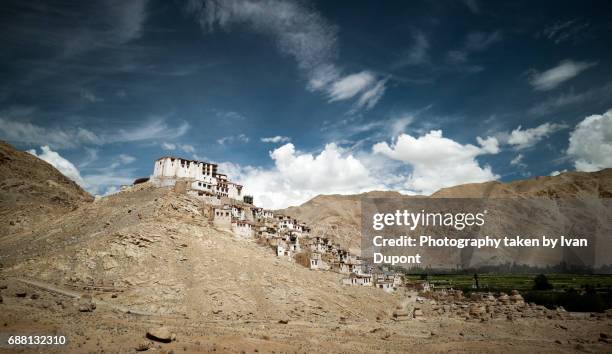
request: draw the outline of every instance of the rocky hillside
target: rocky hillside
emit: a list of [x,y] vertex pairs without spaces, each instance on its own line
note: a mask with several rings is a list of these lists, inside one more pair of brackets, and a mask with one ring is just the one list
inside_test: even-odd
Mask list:
[[556,176],[546,176],[510,182],[511,183],[490,182],[461,185],[442,189],[432,194],[431,197],[440,198],[450,198],[461,197],[465,198],[476,197],[508,198],[519,197],[554,198],[592,197],[607,198],[612,197],[612,167],[596,172],[566,172]]
[[[5,224],[14,217],[28,218],[28,224],[17,223],[0,237],[0,319],[5,333],[28,334],[61,334],[67,336],[67,346],[46,346],[50,352],[130,352],[148,350],[152,352],[406,352],[417,347],[426,352],[438,352],[464,348],[471,352],[549,351],[553,339],[573,336],[558,348],[570,352],[578,342],[585,351],[604,352],[604,344],[597,342],[598,334],[609,329],[609,322],[577,318],[560,327],[564,320],[553,312],[530,307],[517,322],[509,321],[501,306],[497,318],[487,313],[494,326],[473,320],[467,312],[454,305],[437,305],[434,300],[419,304],[415,295],[403,289],[392,294],[372,287],[341,286],[342,275],[331,272],[312,271],[284,258],[278,258],[273,250],[213,227],[208,218],[209,209],[196,198],[176,193],[171,188],[153,188],[147,182],[125,191],[90,202],[90,196],[49,166],[36,158],[3,146],[1,206]],[[314,199],[303,208],[304,219],[321,220],[338,225],[335,231],[342,235],[342,228],[359,222],[359,196],[323,196]],[[397,313],[403,314],[402,321],[392,320]],[[398,195],[374,192],[368,196]],[[16,209],[20,214],[5,213]]]
[[361,206],[360,202],[362,197],[396,197],[411,198],[397,192],[389,191],[374,191],[356,195],[320,195],[312,199],[298,207],[291,207],[278,211],[303,221],[311,225],[316,233],[329,237],[339,244],[355,253],[360,253]]
[[76,208],[84,203],[93,201],[93,197],[85,191],[73,181],[69,179],[48,163],[30,154],[16,149],[4,141],[0,141],[0,235],[7,235],[22,231],[31,230],[34,225],[55,215],[59,215]]
[[[555,176],[539,177],[507,183],[493,181],[491,182],[467,184],[442,189],[432,194],[429,198],[478,198],[482,197],[501,198],[529,197],[544,198],[568,198],[585,196],[607,198],[612,197],[612,169],[606,169],[601,171],[589,173],[585,172],[568,172]],[[316,229],[322,230],[330,237],[342,245],[356,251],[360,246],[361,208],[360,200],[364,198],[379,197],[421,198],[424,196],[411,196],[403,195],[397,192],[370,192],[356,195],[321,195],[314,198],[298,207],[291,207],[280,211],[308,223]]]
[[[2,198],[0,202],[5,224],[11,224],[10,230],[0,236],[0,268],[2,276],[30,279],[76,291],[87,289],[101,291],[104,300],[140,313],[179,316],[206,316],[212,319],[241,320],[271,318],[281,319],[297,317],[308,318],[332,314],[334,318],[356,316],[373,319],[380,311],[393,310],[393,297],[371,288],[355,287],[346,288],[341,285],[342,275],[329,272],[314,272],[286,259],[276,258],[276,251],[250,240],[239,240],[231,233],[213,228],[208,216],[208,208],[196,198],[176,193],[170,188],[155,188],[146,183],[134,187],[130,190],[93,201],[89,195],[48,164],[29,154],[17,151],[2,143]],[[121,293],[120,297],[111,299],[111,294]],[[21,221],[11,223],[8,219]]]

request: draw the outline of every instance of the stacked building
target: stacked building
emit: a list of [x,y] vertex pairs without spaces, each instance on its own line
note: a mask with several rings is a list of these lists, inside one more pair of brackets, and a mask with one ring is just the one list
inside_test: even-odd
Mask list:
[[392,291],[401,285],[401,277],[396,274],[376,272],[361,259],[322,235],[313,235],[309,226],[292,217],[254,206],[252,196],[243,195],[243,186],[229,180],[227,176],[218,172],[218,165],[211,163],[168,156],[164,156],[155,161],[153,174],[150,178],[151,183],[158,187],[174,186],[175,190],[180,190],[201,200],[210,207],[210,218],[215,227],[233,232],[237,236],[243,238],[254,238],[274,249],[278,257],[284,257],[291,260],[298,258],[303,260],[302,264],[313,270],[324,270],[347,274],[342,283],[348,285],[375,286],[386,291]]

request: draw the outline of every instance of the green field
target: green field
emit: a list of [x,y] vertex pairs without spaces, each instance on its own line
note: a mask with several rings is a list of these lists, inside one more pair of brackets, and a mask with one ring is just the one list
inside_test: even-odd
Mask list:
[[458,275],[406,275],[407,282],[426,279],[437,289],[446,289],[451,288],[461,290],[465,293],[488,291],[495,293],[504,292],[508,293],[513,290],[518,290],[523,296],[527,302],[532,302],[553,309],[562,305],[566,310],[584,312],[601,312],[612,308],[612,275],[554,274],[545,274],[552,288],[547,290],[534,290],[534,274],[524,275],[510,274],[506,275],[492,274],[478,274],[479,289],[474,288],[474,275]]
[[[572,288],[577,290],[589,287],[595,288],[598,291],[610,291],[612,288],[612,275],[545,274],[549,281],[553,286],[553,290],[560,291]],[[534,283],[535,274],[522,275],[510,274],[506,275],[492,274],[478,274],[479,283],[481,290],[488,290],[493,292],[517,290],[522,291],[532,290]],[[436,288],[451,288],[460,289],[466,291],[471,291],[474,283],[474,276],[465,274],[459,275],[428,275],[427,278]],[[422,279],[422,275],[408,275],[406,280],[411,281]]]

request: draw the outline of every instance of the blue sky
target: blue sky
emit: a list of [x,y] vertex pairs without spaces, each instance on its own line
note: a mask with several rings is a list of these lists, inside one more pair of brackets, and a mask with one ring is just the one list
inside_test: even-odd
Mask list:
[[612,166],[612,47],[612,4],[608,1],[537,2],[433,1],[391,2],[357,1],[139,1],[5,3],[0,34],[0,137],[47,160],[94,194],[107,194],[138,177],[151,175],[154,159],[165,154],[216,162],[264,206],[274,208],[298,204],[320,193],[354,193],[376,189],[390,189],[426,195],[444,186],[495,179],[505,181],[572,170],[593,171]]

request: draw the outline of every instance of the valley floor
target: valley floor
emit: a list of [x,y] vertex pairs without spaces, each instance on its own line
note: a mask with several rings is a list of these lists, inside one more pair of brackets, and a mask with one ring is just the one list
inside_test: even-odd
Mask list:
[[[78,292],[70,291],[54,286],[47,287],[41,282],[27,282],[14,278],[3,278],[1,291],[3,300],[0,306],[0,336],[4,342],[0,345],[0,352],[108,352],[127,353],[145,349],[151,352],[247,352],[326,352],[540,352],[612,352],[612,345],[608,344],[606,335],[612,331],[612,320],[604,316],[591,317],[587,314],[571,314],[565,319],[519,318],[515,319],[469,320],[437,315],[431,311],[431,305],[423,305],[424,317],[397,322],[389,316],[378,320],[350,319],[333,316],[298,315],[282,320],[275,319],[249,318],[225,320],[207,316],[187,315],[183,316],[132,314],[123,306],[112,303],[113,298],[102,301],[96,298],[96,308],[87,312],[80,311],[81,302]],[[67,339],[66,346],[7,346],[6,341],[9,335],[64,335]],[[145,338],[147,329],[163,326],[176,335],[176,339],[167,344]]]

